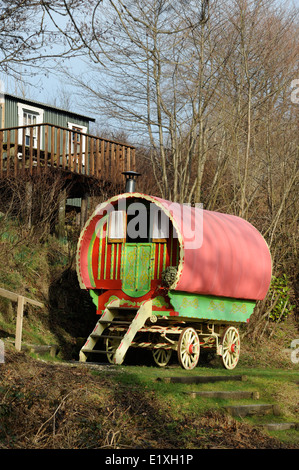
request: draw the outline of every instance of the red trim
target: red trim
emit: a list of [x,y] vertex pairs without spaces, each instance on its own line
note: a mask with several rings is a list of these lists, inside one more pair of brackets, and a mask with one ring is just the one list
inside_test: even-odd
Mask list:
[[94,260],[98,260],[99,258],[99,248],[100,240],[99,236],[96,236],[92,252],[92,267],[93,277],[96,284],[98,277],[98,263]]
[[105,280],[98,280],[96,283],[96,288],[101,289],[111,289],[113,290],[122,288],[122,281],[120,280],[107,279]]

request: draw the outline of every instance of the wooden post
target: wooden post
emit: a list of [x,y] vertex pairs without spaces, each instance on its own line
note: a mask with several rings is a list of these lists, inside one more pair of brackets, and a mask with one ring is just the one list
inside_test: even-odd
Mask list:
[[63,139],[62,160],[62,168],[65,169],[66,167],[66,140],[67,138],[66,131],[64,128],[63,133]]
[[22,131],[22,174],[25,175],[26,165],[26,149],[25,145],[26,137],[26,128],[23,128]]
[[3,175],[3,142],[4,132],[2,131],[0,131],[0,175],[1,179]]
[[88,212],[88,195],[89,194],[85,193],[81,201],[81,209],[80,222],[80,226],[81,230],[82,230],[87,220]]
[[7,178],[10,174],[10,156],[11,138],[11,132],[9,129],[7,132],[7,157],[6,168],[6,172]]
[[22,331],[23,321],[23,317],[25,298],[22,296],[18,296],[17,313],[16,332],[15,343],[15,347],[17,351],[21,351]]
[[64,238],[65,234],[65,219],[66,199],[66,190],[62,190],[59,195],[58,217],[57,232],[57,237],[60,239]]
[[18,168],[19,164],[18,155],[18,131],[16,128],[14,134],[15,138],[14,157],[14,176],[16,177],[18,174]]

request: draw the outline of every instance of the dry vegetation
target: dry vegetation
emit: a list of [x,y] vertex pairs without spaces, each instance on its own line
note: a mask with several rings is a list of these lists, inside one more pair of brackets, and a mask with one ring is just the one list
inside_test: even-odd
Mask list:
[[[174,2],[166,0],[144,0],[123,5],[122,1],[111,2],[103,24],[99,1],[45,2],[2,2],[0,35],[3,40],[0,49],[0,70],[14,74],[17,63],[26,64],[49,53],[45,47],[49,38],[62,44],[64,36],[68,55],[83,53],[93,61],[92,81],[77,79],[85,109],[90,101],[104,121],[118,119],[123,139],[133,134],[138,141],[137,157],[138,168],[145,176],[140,182],[139,190],[181,202],[203,202],[204,208],[239,215],[251,222],[264,236],[269,245],[273,261],[273,273],[280,279],[287,275],[286,285],[277,291],[270,291],[265,301],[259,303],[244,336],[243,365],[254,367],[267,365],[288,369],[291,362],[282,352],[299,335],[295,312],[298,307],[298,105],[291,101],[291,81],[298,78],[298,10],[279,5],[273,0],[255,1],[251,0]],[[103,369],[98,375],[85,367],[43,362],[10,350],[7,342],[5,364],[0,364],[0,448],[208,448],[279,448],[283,445],[256,428],[211,411],[172,416],[167,404],[153,390],[122,385]],[[78,230],[67,224],[66,244],[60,244],[50,233],[54,233],[60,192],[66,183],[50,174],[45,180],[0,181],[0,287],[44,301],[48,307],[41,317],[29,307],[24,319],[24,340],[30,342],[58,342],[62,359],[73,358],[76,336],[88,336],[94,312],[90,302],[78,288],[73,266]],[[15,313],[10,303],[0,299],[0,338],[14,336]],[[275,390],[281,402],[286,403],[291,389],[280,385]],[[59,30],[53,22],[56,13],[71,21]],[[293,312],[288,322],[273,323],[273,312],[280,321],[286,312]],[[47,31],[45,17],[57,34]],[[296,403],[293,397],[290,401],[294,413]],[[32,49],[33,37],[39,38]],[[86,21],[81,23],[81,10]],[[25,27],[19,35],[20,24]]]
[[88,449],[92,448],[113,449],[168,449],[199,448],[203,449],[218,448],[244,449],[271,448],[296,448],[292,445],[284,445],[255,427],[242,422],[238,422],[218,411],[207,411],[202,414],[194,413],[182,413],[178,416],[174,416],[166,401],[160,400],[153,388],[125,385],[115,379],[116,374],[123,374],[123,368],[108,373],[104,366],[95,373],[85,365],[77,366],[66,364],[52,364],[30,358],[25,353],[7,352],[5,364],[0,366],[2,378],[0,389],[0,448],[29,449],[45,448],[56,449]]

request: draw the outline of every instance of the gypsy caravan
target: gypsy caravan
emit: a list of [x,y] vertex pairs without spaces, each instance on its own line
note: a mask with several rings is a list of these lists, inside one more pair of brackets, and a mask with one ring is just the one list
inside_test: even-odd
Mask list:
[[143,348],[151,350],[155,363],[162,367],[167,365],[174,350],[183,369],[193,369],[198,363],[201,350],[207,350],[219,355],[225,368],[232,369],[236,367],[240,353],[240,338],[238,328],[241,323],[248,322],[257,300],[262,300],[266,296],[271,280],[272,263],[268,247],[263,237],[250,223],[238,217],[171,202],[157,197],[135,192],[135,183],[138,173],[125,171],[127,181],[126,192],[111,198],[97,208],[86,224],[78,241],[77,258],[77,274],[81,288],[89,291],[99,316],[96,325],[80,352],[80,361],[86,361],[93,354],[104,354],[111,363],[121,365],[129,348]]

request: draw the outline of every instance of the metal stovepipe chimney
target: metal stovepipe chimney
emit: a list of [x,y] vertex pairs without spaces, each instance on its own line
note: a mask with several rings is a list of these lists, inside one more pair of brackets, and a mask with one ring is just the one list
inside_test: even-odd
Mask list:
[[136,181],[138,177],[138,176],[142,175],[140,173],[133,171],[127,171],[122,173],[124,175],[125,175],[126,182],[125,191],[127,193],[131,193],[135,192]]

